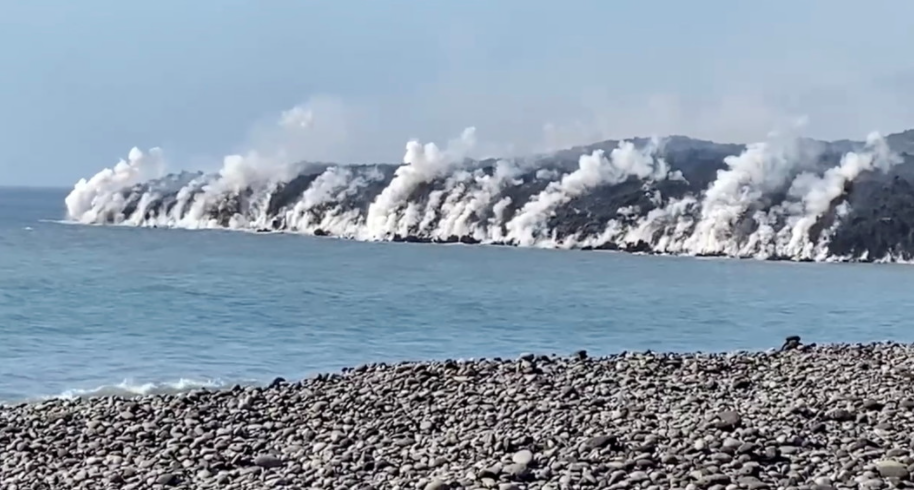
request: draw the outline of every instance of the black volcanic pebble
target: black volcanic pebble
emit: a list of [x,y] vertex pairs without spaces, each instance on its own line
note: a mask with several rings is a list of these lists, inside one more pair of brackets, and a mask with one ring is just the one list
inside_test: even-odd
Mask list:
[[578,352],[567,358],[525,355],[518,359],[368,365],[295,383],[274,382],[269,389],[252,387],[128,399],[113,397],[53,401],[0,409],[0,487],[7,489],[52,488],[214,488],[439,489],[462,488],[536,489],[592,488],[625,489],[874,489],[912,487],[914,408],[910,393],[914,346],[897,344],[815,346],[809,349],[726,355],[637,353],[590,359]]

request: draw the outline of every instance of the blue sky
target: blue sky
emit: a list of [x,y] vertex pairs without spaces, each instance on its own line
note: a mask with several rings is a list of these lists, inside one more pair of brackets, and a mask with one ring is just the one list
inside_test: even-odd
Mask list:
[[890,132],[914,127],[914,28],[914,3],[909,0],[772,0],[764,2],[651,0],[344,1],[138,0],[0,0],[0,185],[71,185],[126,156],[131,147],[162,147],[172,168],[218,168],[224,155],[270,141],[271,125],[280,112],[301,103],[314,111],[315,132],[299,150],[303,158],[351,161],[400,161],[407,139],[445,141],[471,125],[493,152],[522,152],[603,138],[676,133],[729,141],[753,141],[793,117],[809,116],[808,136],[862,138],[872,129]]

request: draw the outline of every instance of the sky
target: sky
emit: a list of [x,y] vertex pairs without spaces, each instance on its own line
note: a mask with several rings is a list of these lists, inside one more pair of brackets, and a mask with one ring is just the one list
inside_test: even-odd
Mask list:
[[[161,147],[170,169],[218,170],[225,155],[273,145],[287,145],[296,159],[348,162],[401,162],[408,139],[442,142],[458,137],[465,127],[475,127],[480,146],[493,155],[521,154],[614,138],[677,134],[729,142],[759,141],[770,131],[805,116],[808,137],[862,139],[872,130],[889,133],[914,127],[914,28],[914,3],[909,0],[769,0],[764,2],[653,0],[440,0],[328,1],[156,0],[0,0],[0,185],[68,187],[127,156],[131,148]],[[277,131],[276,120],[295,106],[309,115],[308,132]]]

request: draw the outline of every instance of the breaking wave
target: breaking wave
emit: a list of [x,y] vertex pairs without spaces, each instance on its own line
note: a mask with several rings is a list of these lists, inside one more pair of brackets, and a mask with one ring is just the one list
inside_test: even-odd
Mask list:
[[721,144],[678,136],[611,141],[525,158],[471,158],[477,133],[472,127],[444,147],[409,141],[401,164],[344,165],[288,162],[254,153],[226,157],[221,171],[166,173],[162,151],[133,149],[124,161],[76,184],[66,199],[67,219],[79,223],[198,229],[215,228],[290,232],[361,240],[479,243],[534,247],[619,250],[633,252],[808,261],[908,261],[914,257],[914,157],[896,148],[910,148],[914,130],[885,137],[873,132],[862,141],[827,142],[775,135],[754,144]]
[[166,395],[182,393],[198,389],[222,389],[230,386],[221,380],[205,379],[194,379],[182,378],[171,382],[138,382],[134,380],[126,379],[119,383],[110,385],[103,385],[88,389],[70,389],[54,395],[12,400],[0,400],[0,407],[7,405],[14,405],[22,403],[38,403],[49,400],[60,399],[72,400],[111,396],[128,397],[151,395]]
[[225,386],[223,382],[216,380],[198,380],[182,378],[176,381],[158,383],[150,382],[140,383],[127,379],[115,385],[104,385],[91,389],[73,389],[65,391],[54,398],[74,399],[107,396],[122,396],[126,397],[144,395],[167,394],[174,394],[202,388],[213,389],[221,388]]

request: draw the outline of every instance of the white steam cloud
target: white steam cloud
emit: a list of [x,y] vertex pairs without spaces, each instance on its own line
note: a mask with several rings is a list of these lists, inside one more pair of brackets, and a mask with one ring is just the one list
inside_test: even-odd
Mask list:
[[[655,156],[658,140],[652,140],[651,145],[639,150],[630,142],[621,142],[618,147],[612,150],[608,159],[602,150],[597,150],[590,154],[581,155],[577,170],[562,177],[561,181],[553,182],[543,191],[526,204],[515,218],[507,224],[508,234],[507,238],[523,246],[532,246],[544,240],[545,225],[550,213],[557,207],[601,185],[614,185],[632,177],[639,179],[661,180],[668,177],[669,167],[663,159]],[[681,178],[681,174],[676,173],[673,178]]]
[[161,150],[155,147],[145,154],[139,149],[134,147],[128,154],[127,160],[121,160],[112,168],[106,168],[96,174],[88,180],[82,179],[75,184],[74,188],[65,200],[68,218],[83,223],[92,223],[105,219],[112,214],[118,214],[125,204],[124,197],[120,191],[148,180],[163,176],[165,168]]
[[475,128],[466,128],[459,140],[453,142],[444,150],[439,149],[433,142],[423,145],[414,140],[409,142],[406,147],[406,154],[403,160],[404,164],[398,168],[394,178],[367,210],[367,237],[376,239],[382,238],[399,231],[393,211],[403,203],[418,186],[444,176],[454,167],[462,162],[475,145]]
[[[879,134],[873,132],[858,150],[845,153],[834,167],[822,170],[820,162],[825,146],[790,135],[771,134],[767,140],[747,145],[741,152],[723,158],[722,167],[704,188],[695,187],[665,161],[663,140],[655,138],[642,145],[621,140],[608,153],[602,150],[581,151],[574,169],[534,159],[477,160],[480,147],[474,126],[443,146],[411,140],[397,169],[366,165],[302,164],[322,161],[322,144],[339,145],[347,133],[333,105],[298,106],[282,113],[269,130],[258,132],[250,149],[225,157],[218,172],[180,183],[178,191],[155,185],[165,172],[161,151],[132,150],[127,160],[77,183],[66,200],[68,219],[84,223],[118,223],[140,226],[276,230],[368,240],[410,239],[514,244],[520,246],[638,248],[664,253],[829,260],[828,242],[850,208],[843,199],[848,184],[866,172],[886,172],[901,161]],[[586,230],[555,226],[556,222],[579,214],[575,200],[614,192],[624,182],[631,204],[620,206],[613,216],[594,209],[575,219],[587,224]],[[821,232],[812,232],[826,218],[830,224]]]

